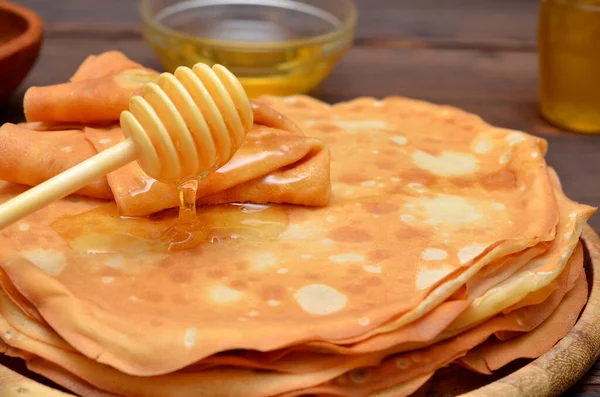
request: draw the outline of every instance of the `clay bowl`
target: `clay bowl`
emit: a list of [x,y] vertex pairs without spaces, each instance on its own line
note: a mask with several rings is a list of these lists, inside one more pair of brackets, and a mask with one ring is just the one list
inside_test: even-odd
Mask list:
[[41,18],[34,12],[24,7],[8,2],[0,2],[0,108],[6,104],[13,93],[26,77],[37,59],[41,45],[43,32],[43,24]]

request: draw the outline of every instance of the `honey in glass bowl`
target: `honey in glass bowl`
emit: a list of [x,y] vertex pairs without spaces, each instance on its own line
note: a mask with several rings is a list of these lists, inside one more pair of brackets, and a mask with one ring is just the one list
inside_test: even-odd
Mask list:
[[555,125],[572,131],[584,133],[600,133],[600,0],[542,0],[539,17],[538,44],[540,79],[540,91],[541,111],[545,118]]
[[216,63],[224,65],[238,77],[251,98],[265,94],[276,95],[286,95],[306,93],[312,90],[329,74],[339,58],[351,45],[356,22],[356,11],[351,0],[154,0],[142,0],[141,9],[145,38],[155,50],[166,69],[172,72],[178,66],[192,66],[199,62],[211,65]]

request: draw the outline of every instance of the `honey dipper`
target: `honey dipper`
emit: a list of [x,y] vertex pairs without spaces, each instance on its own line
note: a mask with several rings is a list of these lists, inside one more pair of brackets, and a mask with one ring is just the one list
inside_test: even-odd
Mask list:
[[144,86],[142,94],[131,98],[128,111],[121,112],[120,123],[126,139],[120,143],[88,159],[0,205],[0,229],[5,227],[53,202],[71,194],[94,180],[136,160],[149,176],[162,182],[176,183],[214,169],[228,161],[242,144],[247,133],[253,124],[253,115],[250,102],[239,80],[223,66],[217,64],[211,68],[204,64],[197,64],[191,68],[180,67],[172,74],[162,73],[156,82],[148,83]]

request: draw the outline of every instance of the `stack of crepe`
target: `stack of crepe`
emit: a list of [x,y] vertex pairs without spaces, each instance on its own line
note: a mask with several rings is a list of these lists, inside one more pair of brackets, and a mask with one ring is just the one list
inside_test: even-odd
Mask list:
[[[582,228],[595,209],[572,201],[563,194],[558,178],[545,162],[546,142],[524,133],[490,126],[476,116],[453,108],[397,97],[382,99],[362,98],[332,106],[304,96],[283,98],[265,97],[256,102],[254,126],[244,144],[229,163],[203,179],[197,194],[203,241],[183,249],[165,248],[164,235],[176,220],[177,188],[152,180],[135,162],[3,230],[0,242],[0,334],[4,354],[24,358],[28,368],[83,396],[190,396],[251,397],[316,395],[329,396],[404,396],[416,391],[439,368],[454,363],[487,374],[520,357],[534,358],[546,352],[571,329],[587,299],[587,282],[583,269]],[[27,123],[0,128],[0,195],[4,201],[124,139],[116,121],[132,95],[158,75],[114,51],[87,58],[68,83],[29,89],[23,102]]]

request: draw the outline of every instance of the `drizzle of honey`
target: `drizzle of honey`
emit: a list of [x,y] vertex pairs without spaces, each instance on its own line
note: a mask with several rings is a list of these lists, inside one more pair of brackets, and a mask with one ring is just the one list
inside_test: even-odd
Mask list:
[[133,197],[137,196],[141,194],[147,193],[157,181],[157,180],[148,176],[144,174],[141,181],[143,184],[143,186],[138,186],[134,188],[129,190],[129,194]]
[[193,178],[185,180],[179,183],[177,187],[178,189],[180,205],[179,212],[178,224],[184,225],[193,224],[197,220],[196,213],[196,195],[200,181],[203,177]]
[[[214,244],[226,239],[240,239],[257,241],[274,240],[288,227],[288,214],[282,207],[250,204],[232,204],[199,206],[195,211],[187,210],[180,213],[178,208],[171,209],[146,217],[121,217],[115,202],[108,204],[78,215],[63,217],[51,225],[75,252],[87,254],[100,253],[118,253],[131,254],[169,252],[197,247],[203,244]],[[183,224],[180,216],[184,218]]]
[[196,206],[196,195],[199,184],[206,174],[183,180],[177,184],[179,199],[179,212],[177,222],[171,227],[166,232],[162,239],[169,242],[169,250],[179,250],[188,248],[192,248],[198,245],[198,237],[203,238],[206,234],[205,226],[200,222],[197,215]]

